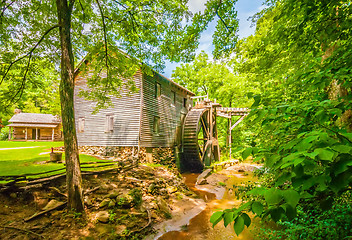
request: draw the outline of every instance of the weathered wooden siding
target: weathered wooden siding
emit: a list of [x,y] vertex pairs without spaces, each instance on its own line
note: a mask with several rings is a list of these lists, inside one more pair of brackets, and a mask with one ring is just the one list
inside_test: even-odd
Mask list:
[[[171,147],[175,145],[176,139],[176,132],[180,132],[181,128],[181,114],[187,114],[188,110],[183,105],[184,98],[187,98],[187,92],[181,89],[166,79],[156,73],[153,77],[144,74],[142,86],[143,90],[143,103],[141,125],[140,147]],[[160,129],[159,134],[154,133],[153,130],[154,117],[160,117]],[[157,81],[161,86],[161,96],[157,99],[155,96],[155,85]],[[173,103],[173,98],[172,91],[176,92],[176,104]],[[191,104],[191,100],[188,100],[188,108]]]
[[[97,114],[92,114],[95,104],[93,101],[88,101],[78,96],[79,90],[83,89],[87,90],[86,81],[87,76],[83,76],[83,74],[78,74],[75,79],[75,112],[76,128],[78,131],[78,124],[79,118],[85,118],[84,131],[82,132],[77,132],[78,142],[79,146],[138,146],[139,133],[140,109],[141,96],[140,92],[128,95],[128,91],[121,91],[121,98],[112,97],[113,106],[106,109],[100,109]],[[106,115],[112,115],[114,119],[113,132],[105,132],[106,126]],[[142,74],[139,70],[134,77],[136,87],[140,89],[142,78]]]

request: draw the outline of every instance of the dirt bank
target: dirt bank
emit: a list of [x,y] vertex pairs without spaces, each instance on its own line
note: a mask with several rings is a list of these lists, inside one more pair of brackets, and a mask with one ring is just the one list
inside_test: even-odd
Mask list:
[[86,191],[85,196],[86,213],[84,216],[66,209],[56,209],[29,221],[24,221],[32,215],[50,207],[50,204],[65,203],[66,199],[64,195],[66,191],[64,180],[40,187],[27,190],[6,192],[0,194],[0,239],[129,239],[133,237],[140,239],[155,232],[154,226],[170,218],[183,218],[183,213],[189,213],[192,209],[201,208],[200,199],[194,199],[194,195],[184,183],[181,175],[174,169],[170,169],[164,166],[140,165],[127,171],[121,172],[113,172],[100,175],[84,176],[83,186]]

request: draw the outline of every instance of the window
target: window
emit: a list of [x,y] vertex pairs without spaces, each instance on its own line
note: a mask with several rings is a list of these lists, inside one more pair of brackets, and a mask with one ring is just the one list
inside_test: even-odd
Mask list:
[[155,86],[155,98],[160,98],[161,94],[161,85],[158,83],[156,83]]
[[187,105],[187,98],[184,98],[183,104],[183,108],[184,106],[186,109]]
[[80,117],[78,120],[78,130],[79,134],[80,132],[84,132],[85,124],[85,118],[84,117]]
[[158,117],[154,116],[153,127],[153,131],[155,134],[159,134],[160,130],[160,117]]
[[171,92],[171,101],[173,105],[176,105],[176,92],[172,91]]
[[106,115],[105,131],[106,132],[112,132],[114,127],[114,119],[113,115]]

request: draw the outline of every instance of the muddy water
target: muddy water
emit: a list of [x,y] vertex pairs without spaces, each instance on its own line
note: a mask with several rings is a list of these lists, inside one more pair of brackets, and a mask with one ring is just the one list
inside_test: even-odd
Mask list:
[[[174,231],[168,232],[161,236],[159,240],[210,240],[228,240],[237,239],[250,240],[254,238],[250,231],[254,224],[252,224],[248,230],[245,226],[245,230],[237,237],[233,229],[232,223],[225,228],[222,221],[213,228],[209,220],[214,211],[235,207],[240,205],[241,201],[235,198],[231,189],[234,184],[240,184],[253,179],[253,177],[240,174],[231,174],[231,177],[226,182],[226,189],[223,195],[220,199],[217,199],[215,194],[210,192],[198,189],[195,185],[198,174],[185,174],[183,175],[186,179],[186,183],[189,188],[196,193],[207,203],[207,207],[199,214],[190,220],[189,224],[183,227],[181,231]],[[215,176],[213,175],[209,177]]]

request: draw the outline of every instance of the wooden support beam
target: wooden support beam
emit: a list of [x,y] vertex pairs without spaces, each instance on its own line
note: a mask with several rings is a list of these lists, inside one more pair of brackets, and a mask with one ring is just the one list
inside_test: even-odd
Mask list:
[[11,140],[11,128],[13,127],[9,127],[9,134],[8,139]]
[[235,127],[244,119],[246,115],[243,115],[242,117],[237,120],[233,126],[232,125],[230,130],[231,132],[234,128]]
[[231,161],[232,149],[232,135],[231,131],[232,133],[232,127],[231,129],[232,122],[230,117],[229,122],[229,127],[230,125],[229,134],[229,158]]
[[52,141],[54,141],[54,128],[52,128]]
[[36,140],[38,140],[38,128],[36,128]]
[[28,136],[28,128],[26,126],[25,131],[25,139],[27,142]]

